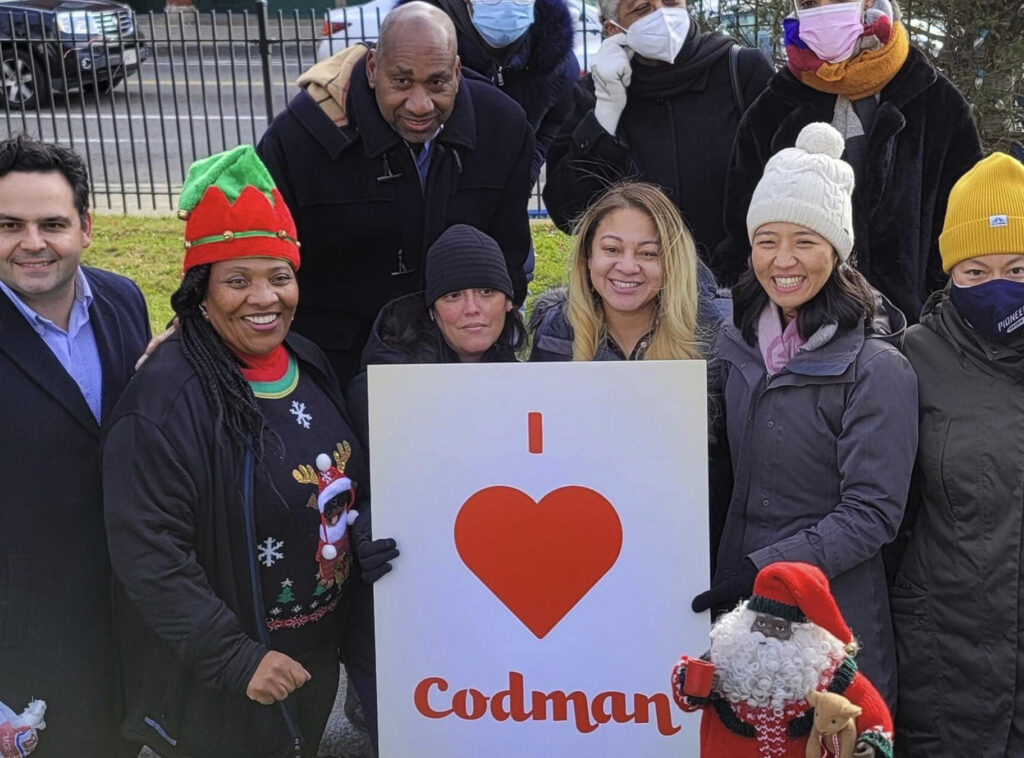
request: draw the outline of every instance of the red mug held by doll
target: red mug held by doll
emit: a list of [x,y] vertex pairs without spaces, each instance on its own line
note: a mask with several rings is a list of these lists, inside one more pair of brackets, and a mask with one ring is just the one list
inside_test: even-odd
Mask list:
[[715,667],[711,662],[701,659],[688,658],[686,662],[686,673],[682,688],[685,695],[698,698],[708,698],[711,692]]

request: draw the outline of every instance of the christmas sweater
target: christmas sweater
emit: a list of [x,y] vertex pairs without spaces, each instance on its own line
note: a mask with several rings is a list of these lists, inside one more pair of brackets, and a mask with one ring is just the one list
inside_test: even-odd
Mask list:
[[[310,378],[301,374],[295,358],[289,355],[278,366],[258,372],[245,370],[269,431],[261,474],[257,476],[254,495],[258,566],[267,626],[272,647],[293,656],[335,642],[344,613],[344,595],[352,561],[344,509],[351,505],[356,485],[331,502],[322,517],[318,503],[319,481],[316,459],[326,456],[342,474],[351,456],[362,454],[344,420],[326,394]],[[329,520],[336,535],[326,551],[321,530]]]
[[[678,676],[673,676],[673,693],[677,704],[685,711],[702,710],[701,725],[701,758],[804,758],[813,718],[813,710],[805,700],[794,701],[781,708],[751,706],[731,703],[714,691],[709,698],[698,700],[682,694],[682,683],[685,678],[685,664],[680,662]],[[854,659],[846,658],[823,689],[842,695],[863,709],[856,721],[859,742],[864,742],[874,748],[879,758],[893,758],[893,729],[891,716],[881,696],[870,682],[858,672]]]

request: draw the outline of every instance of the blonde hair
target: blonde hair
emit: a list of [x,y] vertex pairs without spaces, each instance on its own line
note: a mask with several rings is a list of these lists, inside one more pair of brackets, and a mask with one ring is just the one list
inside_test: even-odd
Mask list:
[[634,209],[648,215],[657,230],[664,284],[656,296],[650,344],[643,356],[645,360],[702,359],[704,344],[699,335],[698,314],[697,254],[694,241],[675,206],[658,187],[648,183],[628,182],[612,186],[589,207],[576,224],[574,245],[571,252],[568,292],[568,321],[573,330],[573,360],[593,360],[608,334],[602,300],[591,285],[588,263],[597,227],[610,212],[622,209]]

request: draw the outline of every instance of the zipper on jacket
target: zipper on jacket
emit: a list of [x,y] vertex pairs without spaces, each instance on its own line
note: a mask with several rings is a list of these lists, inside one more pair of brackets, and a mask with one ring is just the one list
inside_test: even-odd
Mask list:
[[[256,540],[253,498],[254,458],[251,446],[247,446],[244,463],[243,486],[243,509],[250,580],[253,599],[253,613],[259,640],[269,651],[269,636],[262,615],[263,601],[256,560]],[[303,741],[286,701],[279,701],[287,729],[293,740],[293,755],[297,758],[302,758]]]
[[503,68],[502,66],[498,66],[496,74],[497,84],[500,87],[504,87]]

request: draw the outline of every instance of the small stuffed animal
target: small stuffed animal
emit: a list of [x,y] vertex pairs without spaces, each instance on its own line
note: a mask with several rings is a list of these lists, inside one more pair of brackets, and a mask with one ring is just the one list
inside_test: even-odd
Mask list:
[[805,752],[806,758],[821,758],[834,755],[838,758],[849,758],[853,757],[857,736],[855,719],[861,715],[862,709],[840,695],[832,693],[812,691],[807,695],[806,699],[814,709],[813,722]]

